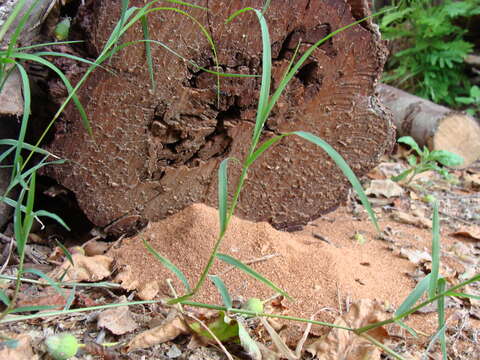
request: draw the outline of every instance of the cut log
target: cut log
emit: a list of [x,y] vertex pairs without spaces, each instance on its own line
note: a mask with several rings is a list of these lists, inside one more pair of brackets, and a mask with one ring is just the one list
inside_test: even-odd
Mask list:
[[464,113],[457,112],[406,92],[384,84],[379,84],[377,87],[381,100],[392,112],[398,136],[412,136],[421,147],[425,145],[431,150],[447,150],[463,157],[464,162],[460,167],[466,167],[480,158],[480,124],[476,119]]
[[[82,208],[95,225],[105,226],[122,217],[132,226],[138,219],[159,220],[197,201],[216,206],[216,171],[220,162],[227,157],[244,158],[250,144],[260,83],[259,78],[221,78],[221,103],[217,105],[216,77],[194,68],[160,47],[153,47],[157,92],[151,91],[143,43],[124,48],[109,64],[119,76],[97,70],[81,90],[80,96],[92,124],[93,139],[85,131],[73,106],[67,110],[49,150],[70,161],[64,165],[49,168],[47,173],[64,186],[74,191]],[[367,21],[338,34],[315,51],[288,86],[269,118],[262,141],[277,134],[297,130],[309,131],[323,138],[338,150],[358,175],[364,174],[377,164],[381,156],[391,149],[394,139],[394,129],[387,114],[374,95],[376,83],[381,73],[385,59],[385,50],[375,26]],[[236,214],[249,219],[267,221],[279,228],[305,223],[336,207],[348,195],[349,183],[331,159],[317,147],[298,138],[289,137],[265,154],[252,166]],[[270,29],[273,62],[272,79],[276,87],[300,41],[300,54],[324,36],[363,17],[368,12],[364,0],[292,0],[272,2],[265,15]],[[206,0],[195,3],[209,8],[209,13],[199,9],[184,9],[206,26],[216,43],[220,65],[226,73],[261,74],[261,34],[257,18],[253,12],[244,13],[231,23],[224,23],[227,16],[246,6],[262,8],[263,0],[234,1]],[[188,18],[174,12],[149,14],[150,36],[172,47],[183,56],[211,69],[215,67],[210,46],[196,25]],[[119,16],[118,1],[107,0],[93,3],[93,18],[88,22],[89,46],[98,52],[108,38]],[[143,38],[139,24],[126,34],[122,42]],[[232,161],[230,168],[231,191],[239,172],[239,166]],[[132,5],[142,6],[144,1],[131,1]]]

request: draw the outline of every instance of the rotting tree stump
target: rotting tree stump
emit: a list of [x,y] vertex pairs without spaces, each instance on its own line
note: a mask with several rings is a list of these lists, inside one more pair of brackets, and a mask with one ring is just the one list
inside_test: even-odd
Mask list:
[[[244,158],[250,144],[260,83],[260,78],[221,78],[221,104],[217,104],[216,77],[193,67],[160,47],[152,46],[157,90],[153,94],[150,84],[143,43],[123,49],[109,64],[119,75],[115,76],[98,69],[80,91],[80,96],[92,124],[93,138],[84,131],[75,108],[69,106],[48,150],[70,161],[64,165],[51,167],[46,171],[60,183],[75,192],[81,207],[94,224],[105,227],[118,219],[123,227],[132,227],[139,219],[158,220],[176,212],[195,201],[216,205],[217,167],[225,157]],[[382,70],[386,55],[378,32],[371,22],[366,21],[335,36],[316,50],[287,87],[267,123],[263,141],[275,134],[296,130],[309,131],[323,138],[341,153],[358,176],[364,174],[377,164],[381,156],[391,148],[394,140],[394,130],[389,117],[375,96],[375,86]],[[252,166],[236,214],[249,219],[268,221],[278,228],[287,228],[304,223],[336,207],[348,195],[349,183],[335,164],[321,149],[299,138],[289,137],[267,152]],[[300,41],[300,54],[326,34],[366,16],[366,2],[362,0],[293,0],[272,2],[266,14],[271,36],[274,87],[279,81]],[[261,74],[261,36],[258,21],[253,12],[244,13],[230,24],[224,25],[226,17],[244,6],[261,8],[263,0],[233,1],[208,0],[195,2],[209,8],[210,12],[184,8],[207,27],[216,43],[220,65],[225,72],[252,74]],[[149,15],[150,37],[170,46],[183,56],[204,67],[215,69],[211,48],[195,24],[188,18],[172,12],[158,12]],[[89,46],[99,52],[119,17],[118,1],[106,0],[94,3],[94,12],[91,24]],[[140,24],[129,31],[121,41],[142,39]],[[231,189],[240,169],[232,161],[230,169]],[[131,1],[132,5],[142,6],[144,1]]]

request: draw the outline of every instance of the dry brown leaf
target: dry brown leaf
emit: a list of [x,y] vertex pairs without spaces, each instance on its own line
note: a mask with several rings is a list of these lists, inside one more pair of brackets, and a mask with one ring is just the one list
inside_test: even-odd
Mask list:
[[8,337],[18,340],[18,345],[14,348],[10,348],[6,347],[0,348],[0,359],[11,360],[37,360],[39,355],[34,354],[31,344],[31,339],[29,335],[23,334],[15,335],[17,334],[2,334]]
[[471,174],[465,173],[463,176],[464,182],[464,186],[471,189],[478,190],[480,187],[480,173]]
[[168,341],[175,339],[177,336],[190,333],[190,329],[183,319],[178,316],[174,318],[166,321],[161,325],[151,329],[143,332],[139,334],[132,339],[127,346],[127,350],[128,352],[132,351],[136,349],[145,348]]
[[[378,348],[363,338],[350,331],[335,328],[330,331],[327,336],[321,338],[308,346],[305,350],[323,360],[334,360],[341,359],[358,360],[369,359],[371,360],[380,359],[380,352]],[[358,328],[377,322],[385,320],[388,316],[382,305],[376,301],[367,299],[363,299],[351,305],[350,312],[334,321],[336,325]],[[388,333],[383,327],[379,327],[368,332],[369,335],[382,342],[388,337]]]
[[458,230],[452,233],[451,234],[451,235],[468,237],[476,240],[480,240],[480,227],[476,225],[471,225],[469,226],[463,226]]
[[57,306],[53,309],[62,309],[65,305],[71,293],[71,290],[64,289],[64,295],[60,294],[53,287],[49,287],[42,290],[37,296],[33,296],[20,294],[18,303],[18,307],[35,306]]
[[397,212],[392,213],[391,218],[396,221],[405,224],[413,225],[415,226],[427,228],[431,228],[432,226],[432,222],[431,220],[424,217],[419,214],[417,214],[417,216],[409,214],[404,212],[399,211],[395,211]]
[[122,269],[117,275],[114,280],[116,282],[120,284],[124,289],[129,291],[133,290],[137,290],[137,296],[142,300],[151,300],[159,293],[160,289],[158,282],[156,281],[149,282],[141,281],[143,279],[138,279],[132,271],[130,266],[126,264]]
[[63,264],[52,271],[48,275],[55,279],[60,279],[64,273],[63,281],[69,282],[94,281],[98,281],[110,276],[112,270],[110,270],[113,259],[107,256],[100,255],[89,257],[77,253],[72,255],[74,266],[67,260],[64,260]]
[[382,196],[387,198],[403,196],[404,192],[403,188],[393,181],[388,179],[386,180],[372,180],[369,187],[366,189],[365,193],[368,195]]
[[431,262],[432,260],[431,256],[428,252],[424,251],[409,249],[401,248],[400,251],[400,255],[415,264],[418,264],[426,262]]
[[[119,307],[108,309],[101,312],[98,316],[98,320],[97,325],[101,328],[105,328],[109,330],[116,335],[121,335],[135,330],[138,326],[133,317],[127,305]],[[122,296],[119,302],[123,303],[127,301],[126,297]]]
[[107,242],[94,240],[91,240],[84,244],[83,247],[86,256],[89,256],[102,255],[110,248],[111,244]]

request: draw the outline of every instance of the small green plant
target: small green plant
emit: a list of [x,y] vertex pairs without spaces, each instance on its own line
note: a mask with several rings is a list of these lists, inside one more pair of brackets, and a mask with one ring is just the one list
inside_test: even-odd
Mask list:
[[407,184],[411,182],[416,175],[431,170],[435,171],[447,179],[451,176],[447,169],[439,166],[439,164],[449,167],[457,166],[463,164],[463,158],[456,154],[445,150],[438,150],[430,151],[425,145],[422,150],[413,138],[409,136],[403,136],[396,141],[408,145],[416,154],[412,154],[407,157],[407,161],[410,166],[410,168],[404,171],[399,175],[392,177],[392,180],[397,181],[401,181],[408,177]]
[[476,85],[475,85],[470,88],[469,95],[464,97],[458,97],[455,99],[457,103],[468,105],[469,107],[466,111],[469,115],[474,116],[475,116],[480,113],[480,87]]
[[471,84],[465,72],[464,59],[473,49],[473,44],[463,39],[466,31],[458,25],[458,20],[480,14],[480,0],[445,0],[441,1],[427,0],[396,0],[388,13],[381,18],[380,27],[383,38],[394,41],[399,50],[392,55],[388,62],[384,80],[397,86],[438,103],[444,103],[450,105],[457,105],[456,98],[467,95],[470,90]]
[[67,360],[72,357],[76,354],[81,345],[78,342],[74,335],[67,333],[59,334],[48,337],[45,341],[47,348],[48,352],[53,359],[58,360]]

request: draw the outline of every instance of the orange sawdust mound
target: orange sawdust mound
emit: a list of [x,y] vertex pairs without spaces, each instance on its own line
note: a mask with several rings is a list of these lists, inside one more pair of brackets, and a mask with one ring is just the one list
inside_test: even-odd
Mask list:
[[[278,231],[265,222],[255,223],[233,217],[220,251],[245,262],[272,255],[277,256],[249,265],[254,269],[296,298],[294,302],[286,302],[289,316],[309,317],[318,310],[327,308],[338,309],[339,303],[348,298],[353,301],[363,298],[377,299],[398,306],[415,285],[405,274],[415,268],[409,261],[392,255],[387,248],[387,244],[374,239],[374,230],[372,224],[368,242],[362,245],[351,239],[352,229],[328,229],[336,224],[322,223],[324,233],[329,234],[332,245],[309,236]],[[143,239],[147,240],[159,253],[166,257],[184,272],[193,287],[207,261],[218,234],[218,210],[197,203],[181,212],[162,221],[152,223],[142,232],[135,237],[122,240],[109,254],[114,257],[119,274],[116,279],[128,290],[137,290],[140,298],[150,299],[156,296],[172,296],[165,279],[173,279],[177,292],[182,295],[185,290],[181,282],[147,251],[143,244]],[[274,296],[274,291],[262,283],[235,269],[225,272],[230,266],[217,261],[210,273],[221,276],[233,298],[258,297],[264,299]],[[194,300],[204,302],[221,304],[220,296],[212,284],[208,281]],[[325,311],[316,316],[319,320],[332,321],[337,314]],[[339,239],[332,238],[333,234]]]

